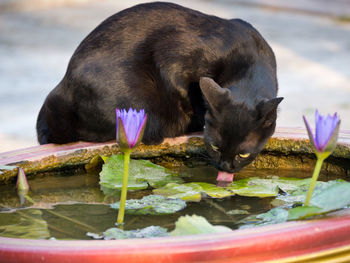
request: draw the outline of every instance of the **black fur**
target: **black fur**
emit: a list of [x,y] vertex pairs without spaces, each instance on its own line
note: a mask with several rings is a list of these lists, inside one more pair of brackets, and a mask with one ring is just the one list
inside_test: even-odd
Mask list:
[[[115,139],[115,108],[127,108],[144,109],[149,114],[143,142],[147,144],[158,144],[166,137],[175,137],[189,132],[202,130],[205,124],[204,134],[208,152],[213,158],[219,169],[230,171],[237,171],[250,162],[261,150],[274,131],[277,105],[282,99],[275,99],[277,92],[276,65],[274,54],[263,38],[250,24],[238,19],[227,20],[205,14],[170,3],[158,2],[138,5],[115,14],[104,21],[83,40],[71,58],[67,71],[62,81],[48,96],[40,112],[37,123],[38,139],[40,143],[64,143],[81,140],[99,142]],[[251,153],[250,158],[238,159],[238,153]],[[220,148],[214,151],[210,145]]]

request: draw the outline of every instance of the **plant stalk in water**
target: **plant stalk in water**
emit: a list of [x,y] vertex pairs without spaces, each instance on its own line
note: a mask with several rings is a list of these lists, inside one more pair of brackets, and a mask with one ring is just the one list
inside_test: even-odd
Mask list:
[[131,151],[128,151],[124,152],[124,167],[123,180],[121,193],[120,202],[120,207],[118,213],[117,223],[118,225],[122,224],[124,220],[125,208],[126,201],[127,195],[127,186],[128,182],[129,170],[130,157]]
[[317,158],[316,164],[314,170],[310,184],[305,201],[304,205],[307,206],[308,206],[313,192],[321,169],[324,159],[325,158]]

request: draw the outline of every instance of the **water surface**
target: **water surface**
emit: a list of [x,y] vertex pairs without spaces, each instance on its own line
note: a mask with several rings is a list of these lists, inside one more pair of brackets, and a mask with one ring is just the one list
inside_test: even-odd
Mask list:
[[[114,226],[117,219],[117,210],[110,208],[109,204],[119,201],[117,196],[107,196],[103,194],[98,183],[98,173],[87,173],[83,171],[73,171],[61,173],[40,175],[28,180],[31,187],[30,197],[35,201],[34,205],[28,202],[21,206],[13,185],[0,186],[0,236],[24,238],[47,239],[51,238],[60,239],[92,239],[86,235],[87,232],[100,233]],[[225,225],[233,229],[238,228],[240,220],[248,216],[265,212],[272,208],[270,203],[274,198],[241,197],[236,195],[231,197],[220,199],[203,198],[201,202],[187,202],[187,207],[183,210],[174,214],[153,216],[147,215],[125,215],[124,230],[133,230],[155,225],[164,227],[171,231],[176,221],[180,216],[196,214],[204,217],[213,224]],[[184,167],[177,169],[180,175],[186,182],[201,182],[216,183],[217,170],[208,166]],[[293,177],[310,177],[310,172],[303,172],[290,170],[252,169],[246,169],[235,175],[235,180],[247,177],[258,176],[264,178],[270,178],[274,176]],[[152,189],[128,192],[128,199],[139,199],[143,196],[151,194]],[[328,179],[323,175],[324,180],[335,179],[328,175]],[[227,211],[233,211],[233,214],[228,214]]]

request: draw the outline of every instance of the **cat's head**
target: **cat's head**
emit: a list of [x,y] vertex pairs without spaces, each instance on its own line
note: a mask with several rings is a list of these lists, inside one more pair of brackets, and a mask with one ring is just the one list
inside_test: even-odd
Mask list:
[[222,88],[213,80],[209,78],[200,78],[200,87],[208,106],[207,112],[205,116],[204,139],[208,153],[213,160],[217,168],[230,173],[238,171],[253,161],[263,148],[273,133],[275,128],[277,115],[277,107],[283,98],[275,98],[258,102],[256,106],[252,107],[243,102],[237,102],[231,93],[229,89]]

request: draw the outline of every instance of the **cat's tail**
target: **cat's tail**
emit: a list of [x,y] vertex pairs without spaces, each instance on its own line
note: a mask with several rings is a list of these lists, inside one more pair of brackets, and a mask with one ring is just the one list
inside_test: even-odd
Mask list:
[[41,109],[38,116],[36,125],[37,135],[38,142],[41,144],[46,144],[48,143],[49,133],[49,129],[46,121],[45,110],[45,104],[44,104]]

